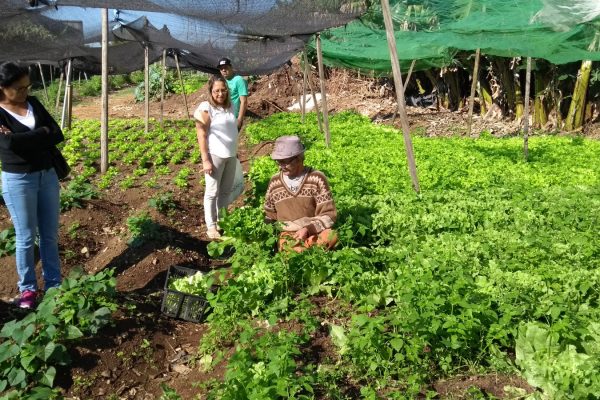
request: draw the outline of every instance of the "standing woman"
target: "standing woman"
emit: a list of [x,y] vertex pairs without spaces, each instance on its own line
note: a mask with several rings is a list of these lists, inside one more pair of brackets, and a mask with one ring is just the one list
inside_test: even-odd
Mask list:
[[211,239],[219,239],[220,235],[217,226],[219,209],[228,207],[235,176],[238,141],[238,134],[237,121],[233,111],[226,81],[224,77],[215,75],[210,78],[208,84],[209,100],[201,103],[194,113],[196,124],[196,131],[202,159],[203,170],[205,174],[204,212],[207,229],[207,236]]
[[21,295],[14,301],[20,308],[33,308],[36,304],[38,290],[35,269],[34,247],[38,232],[43,275],[46,290],[60,285],[61,281],[58,241],[59,215],[60,211],[59,182],[51,161],[51,149],[65,138],[57,123],[37,99],[28,95],[31,85],[28,69],[13,62],[5,62],[0,65],[0,152],[2,188],[2,194],[15,228],[16,238],[16,266],[19,277],[18,286]]

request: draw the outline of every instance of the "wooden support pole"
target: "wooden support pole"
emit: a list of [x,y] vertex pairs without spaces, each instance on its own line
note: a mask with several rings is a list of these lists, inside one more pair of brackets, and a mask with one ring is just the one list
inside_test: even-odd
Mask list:
[[323,115],[323,124],[325,132],[325,139],[326,147],[330,147],[330,135],[329,126],[328,111],[326,95],[326,91],[324,73],[324,69],[322,53],[320,34],[316,34],[316,42],[318,62],[320,84]]
[[313,87],[310,71],[310,66],[308,62],[308,58],[306,52],[304,52],[304,62],[307,75],[307,79],[309,87],[310,90],[312,95],[313,101],[318,123],[320,133],[324,131],[323,130],[319,108],[314,88]]
[[386,35],[391,58],[391,62],[400,116],[408,165],[413,187],[416,192],[420,191],[412,142],[406,109],[404,95],[404,91],[400,67],[398,59],[396,43],[390,8],[388,0],[381,0],[382,8],[386,30]]
[[[307,83],[307,77],[308,73],[305,65],[304,64],[303,73],[302,95],[301,103],[300,103],[302,114],[302,118],[301,120],[303,124],[305,122],[306,106]],[[305,52],[304,50],[303,55]]]
[[[184,88],[184,85],[181,72],[179,63],[178,59],[178,55],[177,52],[174,52],[174,55],[176,63],[176,67],[178,75],[182,88]],[[190,118],[190,115],[187,100],[187,96],[185,92],[185,90],[183,90],[184,102],[186,110],[186,114],[188,119]]]
[[527,59],[526,73],[525,88],[524,111],[524,157],[525,161],[528,161],[528,147],[529,125],[529,116],[530,92],[531,70],[531,66],[532,60],[530,56]]
[[66,124],[69,117],[67,114],[69,105],[68,106],[69,97],[68,99],[69,93],[69,88],[71,85],[72,63],[72,59],[69,59],[67,66],[67,69],[65,81],[65,90],[63,102],[63,106],[61,118],[61,129],[65,129]]
[[[100,146],[101,152],[101,159],[100,166],[102,175],[107,172],[109,164],[108,141],[108,9],[105,8],[101,10],[102,16],[102,34],[101,73],[102,77],[101,96],[101,116],[100,120],[101,124]],[[87,80],[87,75],[84,75]]]
[[149,48],[147,43],[144,48],[144,76],[145,82],[144,80],[145,94],[145,108],[144,106],[145,114],[145,134],[148,134],[149,130],[149,100],[150,96],[149,89]]
[[409,68],[408,74],[407,75],[406,80],[404,83],[404,92],[406,89],[406,87],[410,81],[411,76],[415,65],[416,63],[416,59],[413,59]]
[[163,116],[164,112],[164,101],[165,87],[166,65],[166,49],[163,49],[162,57],[161,70],[161,82],[160,105],[160,112],[159,121],[161,129],[164,128]]
[[[403,90],[404,90],[403,94],[405,93],[406,87],[407,86],[412,74],[414,67],[416,63],[416,59],[413,59],[409,68],[409,69],[404,86]],[[398,105],[395,110],[392,118],[392,126],[394,123],[399,111],[399,105]]]
[[49,97],[47,88],[45,80],[42,66],[40,62],[38,62],[39,72],[40,70],[40,76],[43,86],[46,103],[49,103]]
[[59,84],[56,97],[55,107],[55,111],[59,111],[58,110],[60,104],[60,101],[62,86],[63,81],[64,77],[64,72],[61,70],[59,81]]
[[66,123],[66,127],[67,129],[71,129],[72,118],[73,92],[73,88],[72,83],[66,87],[67,93],[67,109],[66,116],[67,114]]
[[472,78],[472,82],[470,96],[469,100],[468,123],[468,127],[467,131],[468,135],[471,135],[472,127],[472,120],[474,104],[474,98],[477,87],[478,81],[479,72],[480,54],[480,48],[477,48],[476,50],[474,68]]

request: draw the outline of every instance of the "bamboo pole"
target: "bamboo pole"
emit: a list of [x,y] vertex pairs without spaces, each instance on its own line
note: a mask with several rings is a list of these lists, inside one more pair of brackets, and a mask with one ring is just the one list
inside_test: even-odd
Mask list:
[[160,106],[160,114],[159,118],[161,130],[164,126],[163,118],[164,108],[164,102],[165,86],[166,64],[166,49],[163,49],[161,68],[161,83]]
[[412,140],[410,136],[410,129],[406,112],[405,100],[403,95],[404,91],[401,72],[397,54],[397,50],[392,18],[388,0],[381,0],[382,8],[386,30],[386,35],[390,54],[398,105],[400,112],[400,116],[408,165],[413,187],[416,192],[420,191],[417,173]]
[[316,39],[317,54],[318,60],[319,76],[321,92],[322,100],[323,119],[323,123],[325,134],[325,142],[327,147],[330,147],[330,138],[329,123],[326,91],[324,74],[324,70],[322,52],[320,34],[317,34]]
[[304,58],[305,68],[307,71],[309,89],[310,89],[312,96],[316,114],[320,133],[324,131],[323,130],[319,108],[319,106],[317,102],[315,91],[313,87],[311,76],[309,72],[309,68],[308,58],[306,52],[304,54]]
[[44,93],[45,97],[46,103],[49,103],[49,97],[47,88],[45,80],[42,66],[40,62],[37,63],[39,68],[41,80],[43,84]]
[[61,129],[65,129],[65,124],[68,117],[67,112],[69,97],[68,99],[69,93],[69,88],[71,84],[72,63],[72,59],[69,59],[67,66],[67,69],[65,83],[65,91],[64,95],[62,112],[61,119]]
[[59,106],[60,102],[61,92],[62,88],[62,84],[64,77],[64,70],[63,72],[61,68],[60,78],[59,79],[59,84],[56,97],[55,107],[55,111],[58,111]]
[[145,104],[144,108],[145,114],[145,134],[149,133],[149,91],[149,48],[147,43],[144,48],[144,77],[145,99]]
[[[102,16],[102,51],[101,58],[102,68],[101,111],[101,134],[100,139],[101,159],[100,166],[102,175],[107,172],[109,163],[108,142],[108,9],[105,8],[101,10]],[[87,75],[83,75],[87,78]]]
[[530,91],[531,69],[531,64],[532,60],[531,57],[527,57],[526,76],[525,86],[524,109],[524,158],[526,162],[528,159],[528,146],[529,124],[529,108],[530,100],[529,102]]
[[[178,75],[182,88],[184,88],[184,84],[183,81],[179,63],[178,59],[178,55],[177,52],[174,52],[175,59],[176,63],[176,67]],[[186,113],[188,120],[190,117],[190,115],[187,100],[187,96],[184,89],[183,92],[185,108],[186,108]]]
[[477,86],[479,73],[480,53],[480,48],[476,48],[475,62],[473,71],[471,89],[469,101],[468,122],[468,127],[467,129],[468,135],[471,135],[472,126],[472,122],[474,103],[474,98]]

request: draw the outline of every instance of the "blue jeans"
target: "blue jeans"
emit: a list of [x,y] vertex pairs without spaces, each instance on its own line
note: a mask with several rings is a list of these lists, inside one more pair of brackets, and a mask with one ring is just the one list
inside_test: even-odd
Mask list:
[[60,266],[58,247],[58,236],[60,205],[59,184],[54,168],[30,173],[14,173],[2,171],[2,193],[14,226],[16,235],[16,264],[19,277],[18,287],[21,292],[28,290],[37,290],[34,253],[35,243],[38,232],[40,237],[39,244],[43,276],[46,290],[60,285],[61,281]]

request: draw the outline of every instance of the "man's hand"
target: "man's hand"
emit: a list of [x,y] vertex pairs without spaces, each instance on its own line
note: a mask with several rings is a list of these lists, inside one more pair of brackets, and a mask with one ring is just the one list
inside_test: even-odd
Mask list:
[[298,240],[304,240],[308,238],[309,237],[309,233],[307,228],[305,227],[306,228],[302,228],[294,233],[293,237]]
[[237,125],[238,131],[240,131],[242,127],[243,123],[243,119],[242,118],[238,118],[237,121]]

